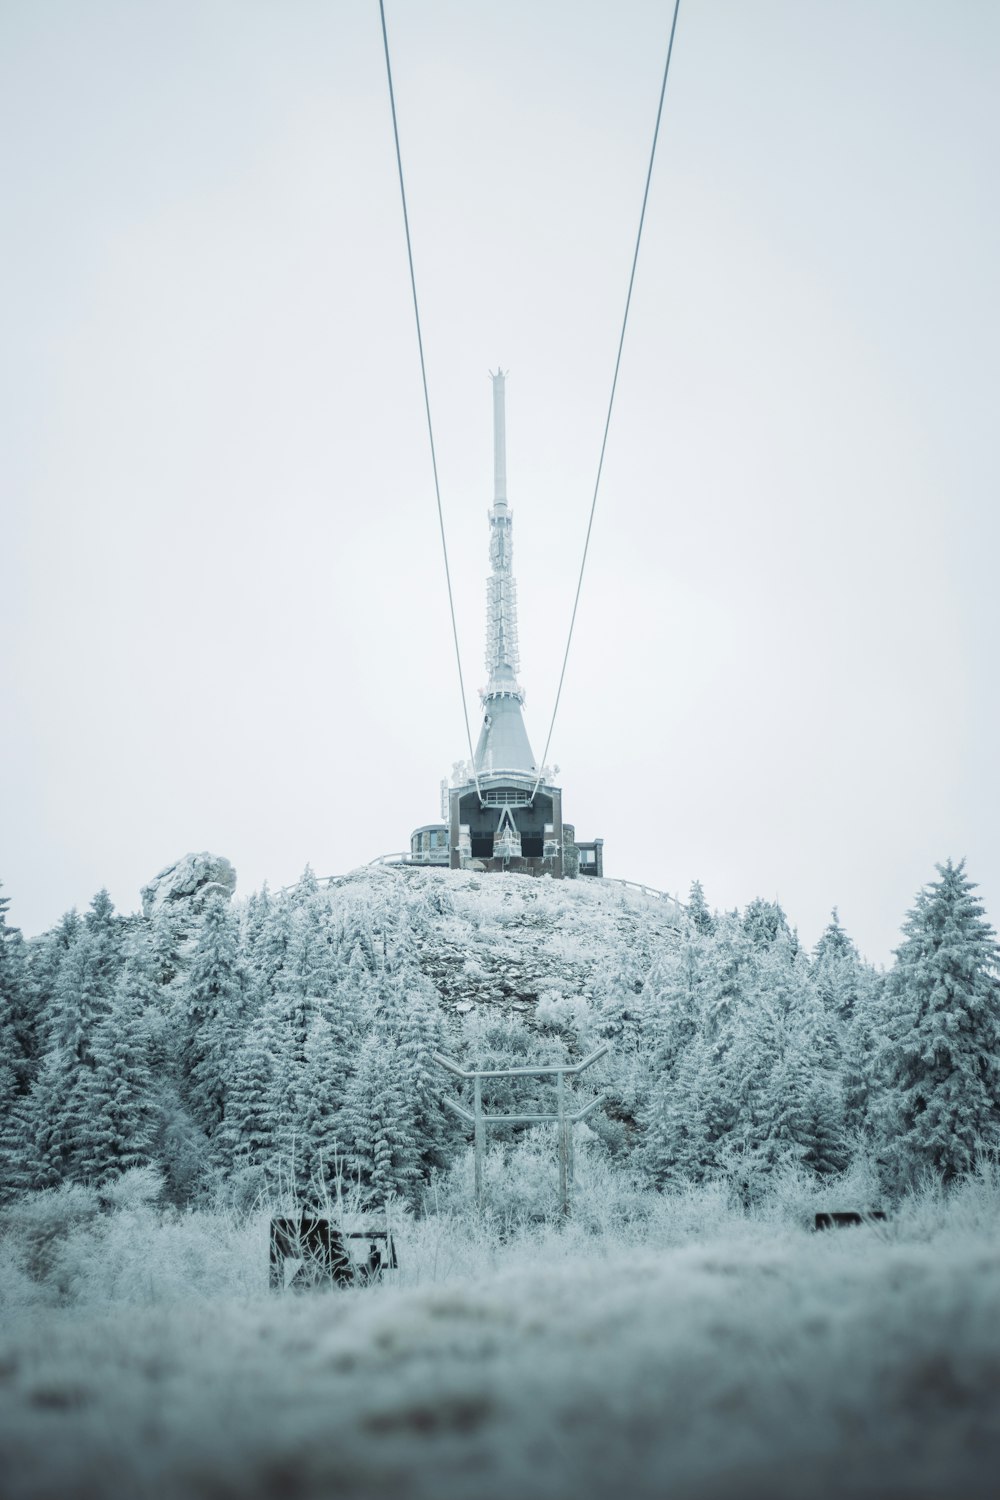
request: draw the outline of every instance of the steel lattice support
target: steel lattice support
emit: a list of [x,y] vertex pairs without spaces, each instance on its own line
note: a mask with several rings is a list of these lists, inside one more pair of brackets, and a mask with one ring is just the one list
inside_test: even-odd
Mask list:
[[[493,1070],[465,1070],[453,1061],[437,1053],[432,1054],[435,1062],[459,1078],[473,1082],[474,1109],[472,1113],[456,1100],[443,1096],[444,1105],[474,1129],[475,1193],[477,1205],[481,1203],[483,1194],[483,1164],[486,1128],[493,1124],[519,1124],[554,1123],[558,1126],[560,1204],[563,1215],[569,1217],[573,1170],[573,1126],[588,1116],[604,1099],[600,1094],[575,1113],[567,1112],[565,1078],[581,1074],[611,1050],[609,1044],[605,1044],[579,1063],[571,1065],[546,1065]],[[555,1075],[557,1086],[557,1109],[555,1113],[508,1115],[486,1115],[482,1103],[482,1080],[487,1079],[505,1079]]]

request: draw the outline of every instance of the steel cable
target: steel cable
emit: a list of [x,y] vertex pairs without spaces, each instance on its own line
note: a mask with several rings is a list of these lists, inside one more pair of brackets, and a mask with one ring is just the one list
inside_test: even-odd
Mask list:
[[452,586],[429,397],[427,374],[415,275],[393,82],[384,6],[384,0],[379,0],[379,4],[394,140],[406,241],[409,273],[415,319],[424,401],[431,456],[440,535],[446,578],[449,608],[471,770],[480,799],[482,795],[475,762],[461,660]]
[[680,0],[675,0],[672,23],[663,75],[635,245],[608,406],[587,529],[567,640],[559,678],[555,702],[543,753],[539,765],[539,775],[532,792],[532,801],[542,781],[562,692],[588,554],[624,344],[659,132],[676,30]]

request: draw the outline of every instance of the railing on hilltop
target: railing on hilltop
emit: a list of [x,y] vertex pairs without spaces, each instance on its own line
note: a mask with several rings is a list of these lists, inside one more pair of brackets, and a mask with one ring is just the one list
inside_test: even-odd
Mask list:
[[644,895],[667,902],[682,911],[688,910],[686,904],[677,897],[671,894],[641,883],[634,882],[617,877],[600,877],[604,882],[618,884],[628,889],[637,891]]
[[[645,884],[618,877],[607,877],[583,876],[583,882],[598,881],[603,884],[616,884],[628,890],[637,892],[647,897],[664,902],[682,912],[687,910],[687,905],[676,896]],[[378,866],[390,868],[418,868],[441,869],[448,867],[442,863],[436,864],[422,858],[413,858],[411,851],[400,851],[395,853],[383,854],[368,862],[363,868]],[[348,873],[317,878],[317,883],[322,886],[337,886],[349,878]],[[280,889],[280,894],[294,889],[295,884]]]

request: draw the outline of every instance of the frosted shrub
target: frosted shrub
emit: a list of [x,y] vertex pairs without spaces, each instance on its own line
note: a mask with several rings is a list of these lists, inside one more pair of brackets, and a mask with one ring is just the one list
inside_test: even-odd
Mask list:
[[700,1241],[709,1241],[732,1236],[746,1228],[746,1215],[734,1201],[728,1185],[722,1179],[676,1186],[669,1192],[649,1196],[654,1199],[649,1211],[647,1242],[658,1247],[672,1247]]
[[87,1303],[145,1304],[186,1300],[193,1297],[211,1299],[265,1289],[267,1276],[267,1226],[254,1219],[243,1223],[209,1212],[172,1213],[162,1214],[150,1208],[117,1213],[106,1219],[101,1236],[85,1240],[75,1239],[69,1248],[76,1278],[76,1300]]
[[100,1218],[100,1199],[95,1189],[71,1184],[24,1195],[6,1208],[0,1218],[0,1227],[6,1259],[17,1272],[24,1291],[28,1282],[43,1291],[45,1300],[56,1302],[68,1299],[73,1279],[72,1257],[66,1253],[69,1242],[81,1233],[92,1233]]
[[581,995],[566,996],[557,990],[549,990],[540,996],[534,1012],[534,1024],[541,1029],[565,1032],[575,1039],[587,1044],[596,1039],[596,1027],[593,1005]]
[[749,1203],[749,1212],[756,1218],[770,1223],[808,1227],[812,1224],[816,1213],[830,1209],[869,1207],[867,1200],[858,1205],[843,1193],[840,1179],[818,1179],[801,1161],[790,1155],[766,1172],[760,1174],[754,1181]]
[[236,1167],[217,1189],[215,1198],[224,1211],[240,1217],[247,1217],[258,1210],[268,1197],[268,1173],[263,1165]]
[[153,1166],[143,1166],[130,1169],[101,1189],[101,1201],[116,1209],[139,1209],[157,1200],[162,1194],[164,1187],[164,1178],[162,1172]]
[[[483,1215],[503,1237],[515,1227],[543,1222],[557,1213],[557,1167],[553,1145],[538,1132],[521,1138],[512,1148],[495,1143],[485,1151],[483,1165]],[[470,1148],[460,1155],[451,1168],[437,1179],[433,1196],[437,1207],[448,1213],[467,1214],[475,1211],[474,1174],[474,1154]]]
[[983,1152],[977,1159],[974,1171],[952,1189],[949,1206],[949,1223],[957,1232],[996,1234],[1000,1223],[1000,1153],[994,1150]]
[[142,1304],[252,1292],[267,1287],[267,1213],[244,1219],[220,1213],[164,1210],[154,1201],[160,1186],[159,1176],[149,1168],[126,1173],[109,1192],[72,1185],[28,1194],[6,1209],[0,1219],[0,1295],[7,1309],[43,1303],[58,1305]]
[[995,1151],[980,1153],[972,1172],[946,1186],[935,1173],[927,1171],[892,1208],[889,1233],[897,1240],[935,1241],[943,1232],[956,1239],[973,1238],[982,1235],[995,1239],[1000,1231],[1000,1161]]
[[877,1163],[869,1152],[858,1151],[843,1172],[831,1180],[813,1184],[813,1191],[817,1200],[816,1211],[841,1208],[868,1211],[884,1208],[885,1204]]
[[[665,1234],[671,1241],[716,1228],[721,1221],[745,1217],[734,1207],[728,1186],[722,1182],[696,1187],[682,1186],[670,1194],[652,1192],[641,1176],[609,1160],[599,1141],[584,1124],[576,1128],[574,1181],[571,1190],[571,1222],[583,1234],[634,1244],[650,1233],[659,1242]],[[483,1203],[480,1211],[475,1206],[473,1151],[469,1149],[438,1179],[426,1199],[425,1210],[430,1215],[447,1215],[466,1222],[477,1220],[492,1231],[499,1243],[536,1226],[562,1224],[556,1130],[539,1129],[521,1136],[514,1145],[492,1144],[485,1153],[483,1167]]]

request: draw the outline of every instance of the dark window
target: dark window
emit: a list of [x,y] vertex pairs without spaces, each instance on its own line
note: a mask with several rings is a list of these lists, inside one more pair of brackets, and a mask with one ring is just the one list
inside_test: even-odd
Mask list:
[[542,837],[538,835],[528,835],[522,834],[521,841],[522,856],[526,858],[542,858],[544,851],[544,842]]
[[483,858],[488,859],[493,857],[493,849],[494,841],[492,833],[485,835],[471,835],[471,857],[476,858]]

